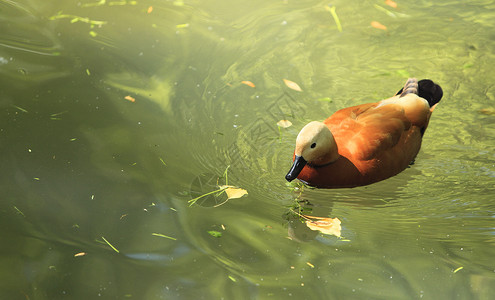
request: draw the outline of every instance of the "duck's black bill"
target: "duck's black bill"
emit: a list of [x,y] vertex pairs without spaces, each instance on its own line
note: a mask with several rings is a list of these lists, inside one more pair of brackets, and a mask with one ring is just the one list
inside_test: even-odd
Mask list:
[[307,162],[302,156],[298,156],[296,155],[292,166],[290,170],[286,176],[285,177],[286,180],[290,182],[296,178],[300,173],[304,167],[307,163]]

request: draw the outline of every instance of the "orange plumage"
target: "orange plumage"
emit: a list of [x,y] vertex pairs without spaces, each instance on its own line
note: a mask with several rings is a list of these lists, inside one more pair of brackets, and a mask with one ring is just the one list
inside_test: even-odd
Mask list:
[[285,178],[289,181],[297,178],[309,185],[324,188],[353,187],[367,185],[393,176],[401,172],[413,161],[420,149],[423,134],[427,127],[432,111],[443,95],[442,89],[430,80],[423,80],[409,79],[404,87],[393,97],[374,103],[364,104],[339,110],[323,122],[311,122],[302,129],[297,138],[293,166]]

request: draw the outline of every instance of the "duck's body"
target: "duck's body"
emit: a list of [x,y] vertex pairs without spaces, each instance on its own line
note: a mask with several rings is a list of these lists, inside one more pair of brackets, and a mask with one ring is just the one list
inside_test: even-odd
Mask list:
[[431,114],[436,104],[441,98],[443,93],[440,87],[429,80],[422,80],[418,83],[417,79],[409,79],[406,83],[405,87],[394,96],[376,103],[364,104],[339,110],[323,122],[311,122],[302,129],[297,138],[294,156],[294,163],[286,178],[289,182],[296,178],[312,186],[323,188],[353,187],[367,185],[393,176],[401,172],[414,160],[421,146],[422,137],[428,125]]

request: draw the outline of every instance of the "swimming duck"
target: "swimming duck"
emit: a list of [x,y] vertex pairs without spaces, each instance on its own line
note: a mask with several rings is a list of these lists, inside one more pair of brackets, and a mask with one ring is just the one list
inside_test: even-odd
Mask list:
[[285,178],[290,182],[296,178],[311,186],[322,188],[337,188],[363,186],[383,180],[398,174],[412,163],[420,149],[423,135],[428,125],[431,114],[443,95],[441,87],[429,79],[419,80],[410,77],[406,82],[403,88],[392,97],[375,103],[370,103],[341,109],[322,122],[314,121],[303,127],[297,137],[292,166]]

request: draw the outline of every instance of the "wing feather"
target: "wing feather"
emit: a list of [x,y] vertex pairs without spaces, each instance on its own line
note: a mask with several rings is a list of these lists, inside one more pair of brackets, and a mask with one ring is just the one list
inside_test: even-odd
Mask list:
[[342,155],[347,156],[352,156],[360,160],[370,160],[375,158],[379,158],[380,154],[395,146],[399,141],[402,135],[410,128],[411,124],[404,114],[404,111],[400,105],[392,104],[377,107],[377,103],[357,106],[338,111],[337,113],[328,118],[325,122],[332,132]]

